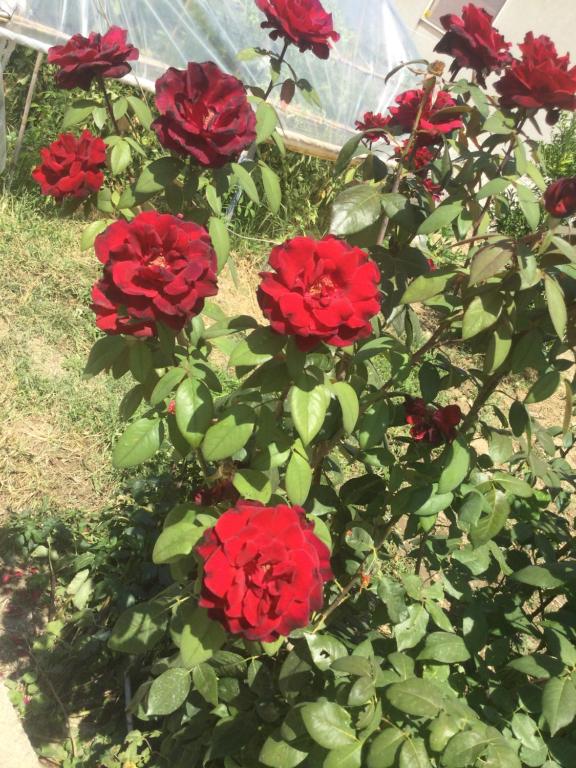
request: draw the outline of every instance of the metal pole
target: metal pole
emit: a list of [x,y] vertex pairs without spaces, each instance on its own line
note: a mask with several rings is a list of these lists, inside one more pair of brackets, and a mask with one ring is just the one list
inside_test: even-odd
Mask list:
[[16,167],[22,147],[30,110],[37,84],[40,68],[44,57],[44,53],[40,51],[37,54],[35,63],[27,95],[19,131],[13,154],[12,166]]

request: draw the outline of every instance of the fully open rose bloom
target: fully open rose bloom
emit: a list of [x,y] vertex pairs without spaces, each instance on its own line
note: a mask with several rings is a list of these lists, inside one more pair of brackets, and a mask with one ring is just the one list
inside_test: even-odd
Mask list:
[[519,46],[522,52],[522,60],[514,60],[501,79],[494,84],[501,97],[500,102],[503,107],[520,107],[530,109],[546,109],[553,118],[557,110],[576,110],[576,67],[569,68],[570,61],[569,55],[559,56],[553,42],[545,35],[536,37],[530,32],[525,36],[524,43]]
[[468,68],[474,70],[481,85],[485,87],[485,77],[492,72],[499,72],[513,60],[508,48],[512,47],[492,25],[493,17],[481,8],[471,4],[463,7],[462,17],[452,14],[443,15],[440,20],[446,32],[437,45],[434,50],[455,58],[450,70],[456,75],[461,68]]
[[437,408],[427,405],[423,399],[407,397],[405,405],[406,422],[411,425],[410,434],[414,440],[428,443],[432,445],[438,445],[444,442],[452,442],[457,435],[455,427],[460,423],[462,416],[459,406],[453,405]]
[[259,273],[262,279],[258,291],[258,303],[273,329],[280,334],[294,336],[301,349],[308,350],[323,342],[335,346],[346,346],[373,333],[369,320],[380,311],[379,286],[380,274],[378,268],[365,252],[333,237],[328,236],[319,241],[306,237],[296,237],[273,249],[269,258],[269,265],[276,271]]
[[88,91],[94,78],[120,78],[131,72],[131,66],[128,62],[138,59],[139,51],[127,41],[127,31],[113,25],[104,35],[92,32],[87,38],[80,34],[73,35],[66,44],[51,47],[48,52],[48,62],[57,66],[59,70],[56,76],[56,82],[59,87],[65,89],[80,88]]
[[[425,103],[421,114],[416,137],[417,146],[423,146],[441,142],[444,135],[448,135],[462,127],[462,121],[457,114],[442,114],[442,110],[456,106],[456,102],[446,91],[439,91],[433,101],[432,94],[425,97]],[[413,129],[424,94],[423,89],[415,89],[401,93],[395,100],[398,106],[390,107],[389,129],[397,128],[403,133],[411,133]]]
[[546,211],[556,218],[562,218],[570,216],[576,213],[576,176],[569,178],[562,178],[552,183],[546,190],[544,195],[544,199]]
[[290,634],[294,629],[307,626],[312,612],[321,609],[323,602],[323,583],[333,578],[329,560],[330,553],[327,547],[313,532],[313,525],[306,520],[304,509],[282,505],[266,507],[254,502],[240,501],[221,516],[215,526],[207,531],[196,551],[205,563],[199,606],[207,608],[211,618],[221,622],[230,633],[239,634],[250,640],[269,642]]
[[32,177],[40,185],[42,194],[52,196],[59,201],[66,197],[82,199],[99,190],[103,184],[104,176],[102,169],[106,161],[106,145],[103,140],[95,136],[90,131],[86,130],[78,137],[71,133],[61,134],[56,141],[40,151],[41,163],[32,171]]
[[333,28],[332,15],[326,12],[319,0],[256,0],[256,5],[267,16],[267,21],[262,24],[262,28],[272,28],[270,35],[274,40],[280,37],[298,46],[301,51],[312,50],[315,55],[322,59],[328,59],[330,51],[330,40],[338,41],[341,37]]
[[171,68],[156,81],[156,103],[161,116],[151,124],[164,148],[193,157],[202,166],[213,168],[220,167],[239,156],[242,151],[256,140],[256,117],[248,101],[244,85],[234,76],[225,73],[213,62],[200,63],[189,63],[186,70]]
[[104,266],[103,278],[94,285],[92,291],[92,308],[96,314],[98,328],[109,333],[123,333],[138,336],[151,336],[157,333],[156,322],[161,322],[175,331],[181,330],[187,321],[202,310],[205,298],[217,294],[216,256],[205,228],[191,222],[186,222],[174,216],[151,211],[138,214],[131,222],[118,220],[95,239],[95,253]]

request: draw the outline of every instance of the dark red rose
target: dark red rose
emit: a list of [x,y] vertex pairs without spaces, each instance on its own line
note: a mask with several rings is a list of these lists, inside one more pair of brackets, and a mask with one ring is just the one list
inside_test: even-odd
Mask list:
[[410,435],[417,441],[422,441],[434,445],[438,445],[444,442],[452,442],[455,438],[457,433],[455,428],[460,422],[463,416],[458,405],[450,405],[436,409],[432,406],[427,406],[423,399],[407,397],[405,405],[406,422],[411,425]]
[[409,139],[404,142],[402,146],[396,148],[395,153],[396,157],[403,162],[405,167],[414,172],[417,177],[421,180],[423,186],[435,199],[439,198],[443,189],[442,185],[437,183],[429,176],[430,168],[430,164],[436,159],[437,153],[427,146],[420,146],[416,145],[406,154]]
[[131,65],[127,62],[139,59],[139,50],[127,42],[127,31],[113,25],[104,35],[92,32],[87,38],[80,34],[73,35],[66,44],[51,47],[48,52],[48,62],[57,66],[59,70],[56,76],[56,82],[59,87],[65,89],[80,88],[88,91],[94,78],[120,78],[131,72]]
[[434,49],[437,52],[446,54],[454,58],[450,71],[456,75],[461,68],[468,68],[474,70],[481,85],[485,87],[485,77],[492,72],[499,72],[513,60],[509,51],[511,44],[507,42],[492,25],[493,17],[481,8],[470,3],[462,8],[462,17],[452,14],[442,16],[440,20],[446,32]]
[[332,15],[326,12],[319,0],[256,0],[256,6],[267,16],[267,21],[262,23],[262,27],[271,29],[270,37],[274,40],[281,37],[299,47],[300,51],[312,50],[315,55],[322,59],[328,59],[330,51],[330,40],[337,42],[341,37],[333,28]]
[[193,500],[194,504],[201,506],[210,507],[223,502],[237,503],[239,495],[232,483],[230,479],[225,478],[216,482],[209,486],[207,485],[198,489],[194,495]]
[[556,218],[563,218],[571,216],[576,213],[576,176],[569,178],[562,178],[549,185],[544,194],[544,201],[546,211]]
[[553,114],[558,110],[576,110],[576,67],[569,68],[569,55],[559,56],[553,42],[546,36],[535,37],[531,32],[525,36],[524,43],[519,46],[522,52],[522,60],[514,60],[501,79],[495,83],[495,88],[500,95],[500,103],[504,108],[520,107],[528,109],[545,109]]
[[211,618],[222,623],[229,633],[241,635],[250,640],[271,642],[282,636],[288,636],[294,629],[308,626],[312,612],[321,609],[323,602],[323,583],[333,578],[330,563],[330,551],[313,532],[313,525],[306,520],[302,507],[283,505],[267,507],[255,502],[239,501],[235,506],[222,514],[215,526],[207,531],[196,551],[205,563],[199,606],[207,608]]
[[189,63],[186,70],[170,68],[156,82],[156,102],[160,115],[152,124],[160,142],[165,148],[184,155],[190,155],[202,166],[216,168],[238,158],[241,152],[256,140],[256,117],[247,99],[246,90],[240,80],[224,72],[213,62],[200,63]]
[[[451,114],[443,115],[442,110],[457,106],[456,102],[446,91],[439,91],[433,102],[431,94],[427,96],[421,115],[417,131],[416,142],[419,147],[441,142],[443,135],[447,135],[462,127],[462,122],[458,114]],[[397,128],[403,133],[411,133],[413,129],[424,94],[423,89],[417,89],[404,92],[395,99],[398,106],[390,108],[389,128]]]
[[106,143],[86,130],[78,137],[70,133],[61,134],[56,141],[40,151],[41,163],[32,171],[32,177],[40,185],[42,194],[54,196],[59,201],[66,197],[82,199],[99,190],[104,180],[102,169],[106,161]]
[[101,330],[114,334],[122,333],[138,336],[154,336],[157,331],[156,323],[161,322],[175,331],[181,330],[187,321],[202,310],[205,298],[217,294],[216,257],[208,234],[203,227],[170,215],[151,211],[138,214],[130,223],[119,219],[95,239],[96,256],[104,265],[103,278],[92,287],[92,308],[97,317],[96,324]]
[[355,126],[358,131],[371,131],[368,135],[364,137],[363,142],[370,146],[381,139],[389,143],[387,132],[386,130],[390,119],[389,117],[385,117],[380,113],[366,112],[361,120],[355,121]]
[[380,311],[379,286],[380,274],[378,268],[365,252],[333,237],[328,236],[319,241],[306,237],[296,237],[273,249],[269,258],[269,265],[276,271],[260,273],[261,281],[258,291],[258,302],[272,329],[281,334],[295,336],[298,346],[305,350],[312,349],[321,341],[334,346],[346,346],[373,333],[369,320]]

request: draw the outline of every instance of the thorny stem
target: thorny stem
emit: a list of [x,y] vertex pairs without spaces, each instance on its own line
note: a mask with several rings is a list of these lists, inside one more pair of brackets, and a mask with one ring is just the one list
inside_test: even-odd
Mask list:
[[341,604],[347,600],[355,586],[360,582],[365,572],[364,567],[367,563],[383,546],[394,529],[395,525],[401,519],[402,514],[392,517],[386,526],[380,540],[374,547],[373,551],[366,555],[355,574],[348,583],[337,596],[322,613],[311,632],[315,633],[323,626],[328,618]]
[[104,79],[101,75],[98,79],[99,85],[104,97],[105,105],[117,135],[120,135],[120,130],[118,124],[114,115],[112,104],[108,93],[106,87]]
[[[280,71],[280,69],[284,61],[284,58],[290,44],[290,40],[285,40],[283,48],[281,53],[277,60],[278,62],[278,67]],[[266,101],[270,95],[274,87],[275,83],[272,77],[264,96],[264,101]]]
[[[408,156],[415,142],[420,120],[426,103],[435,84],[435,78],[433,77],[424,83],[423,96],[419,105],[409,139],[399,159],[398,169],[396,173],[391,191],[391,193],[397,193],[399,189],[404,169],[404,161]],[[387,233],[390,218],[387,214],[383,219],[376,241],[376,245],[382,245]]]
[[478,414],[487,402],[498,386],[504,376],[504,372],[498,372],[495,373],[487,379],[483,386],[480,390],[476,399],[473,405],[461,424],[460,429],[461,433],[465,432],[475,420]]

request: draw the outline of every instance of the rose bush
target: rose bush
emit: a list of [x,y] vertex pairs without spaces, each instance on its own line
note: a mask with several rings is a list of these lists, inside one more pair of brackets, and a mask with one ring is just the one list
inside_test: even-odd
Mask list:
[[[135,379],[120,408],[127,425],[114,444],[113,463],[125,470],[169,454],[174,506],[165,517],[152,556],[158,575],[157,591],[146,600],[131,586],[125,609],[109,632],[108,649],[133,660],[128,673],[136,688],[129,710],[155,746],[162,767],[302,768],[571,768],[576,762],[575,534],[569,507],[574,486],[574,331],[576,316],[576,253],[572,231],[559,220],[573,209],[571,180],[549,187],[536,143],[523,130],[526,119],[539,120],[538,110],[576,109],[567,56],[559,57],[549,40],[530,36],[497,85],[501,105],[466,78],[447,83],[437,62],[421,70],[422,86],[401,94],[377,124],[390,146],[390,163],[372,153],[368,118],[342,149],[333,170],[344,186],[334,200],[329,233],[302,234],[272,247],[256,293],[264,317],[227,316],[218,303],[216,276],[229,262],[231,226],[222,211],[237,184],[256,206],[264,196],[272,211],[281,205],[280,181],[252,148],[246,163],[235,162],[254,131],[242,86],[212,66],[194,64],[160,78],[157,118],[137,96],[115,101],[108,117],[105,99],[65,117],[77,123],[100,122],[108,148],[107,185],[92,200],[106,218],[90,221],[82,239],[104,265],[92,299],[103,336],[95,343],[85,371]],[[285,3],[258,3],[285,44],[308,47],[336,39],[319,3]],[[264,97],[283,83],[285,45],[282,53],[255,51],[272,61],[269,88],[249,87],[258,138],[283,149],[274,112]],[[498,230],[496,215],[515,204],[526,221],[525,232],[515,237]],[[490,41],[502,56],[506,48],[481,12],[468,6],[463,24],[481,18],[483,36],[466,44]],[[174,154],[145,155],[156,134]],[[534,408],[555,396],[552,424]],[[481,74],[494,65],[467,60]],[[233,140],[225,128],[237,119]]]

